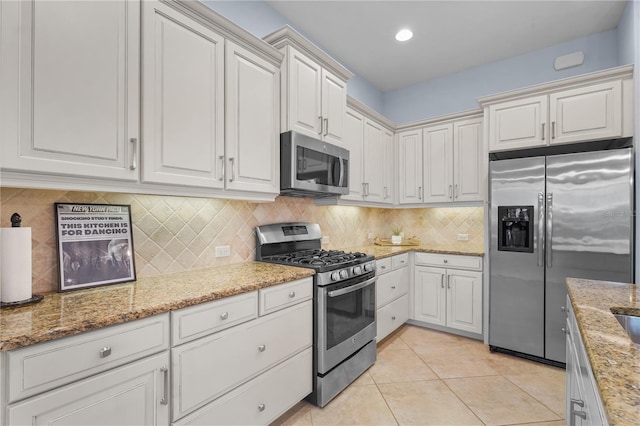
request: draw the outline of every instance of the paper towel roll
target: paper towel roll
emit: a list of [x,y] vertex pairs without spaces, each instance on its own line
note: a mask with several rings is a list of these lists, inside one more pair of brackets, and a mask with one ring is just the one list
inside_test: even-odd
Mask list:
[[31,299],[32,295],[32,268],[31,245],[31,228],[27,227],[0,228],[0,240],[1,244],[0,251],[1,255],[0,300],[4,303],[16,302]]

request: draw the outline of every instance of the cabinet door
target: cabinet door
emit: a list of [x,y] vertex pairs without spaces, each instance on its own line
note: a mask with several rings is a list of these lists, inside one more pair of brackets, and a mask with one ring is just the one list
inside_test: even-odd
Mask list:
[[114,425],[167,425],[169,421],[168,388],[168,373],[169,356],[167,351],[162,353],[57,389],[11,405],[7,408],[7,424],[16,425],[22,424],[39,425],[63,424],[70,425],[91,425],[95,424]]
[[453,128],[451,123],[443,125],[428,127],[423,130],[423,156],[424,198],[424,202],[442,202],[453,201]]
[[551,94],[549,98],[551,127],[550,144],[556,144],[610,138],[622,136],[622,81],[613,81]]
[[446,279],[447,285],[447,326],[450,327],[474,333],[482,333],[482,273],[466,271],[448,270]]
[[378,202],[384,202],[384,197],[383,178],[384,170],[383,127],[377,123],[365,117],[364,138],[364,168],[365,198],[367,201]]
[[442,269],[425,267],[415,267],[415,304],[414,308],[415,312],[415,320],[417,320],[444,326],[446,325],[446,291],[445,286],[446,274],[446,270]]
[[489,143],[490,151],[495,151],[543,146],[547,144],[547,115],[548,101],[546,95],[532,97],[496,104],[489,106]]
[[364,119],[363,115],[348,107],[345,114],[345,122],[343,144],[349,151],[349,194],[341,196],[341,199],[362,201],[364,193],[363,190],[363,167]]
[[411,130],[402,132],[398,134],[398,148],[399,156],[398,161],[399,191],[398,200],[400,204],[422,203],[423,178],[422,147],[422,130]]
[[321,66],[289,45],[287,54],[288,90],[287,117],[284,128],[300,132],[312,137],[319,138],[322,132],[321,125],[322,106],[321,101],[321,86],[322,70]]
[[323,69],[321,74],[322,80],[322,85],[321,95],[323,124],[322,139],[332,143],[341,143],[343,139],[347,91],[345,82],[325,69]]
[[222,173],[224,158],[224,41],[223,37],[166,5],[155,1],[144,1],[143,6],[143,119],[144,149],[142,177],[144,181],[221,189],[224,185]]
[[483,201],[486,184],[486,169],[485,165],[487,161],[484,153],[482,131],[482,118],[477,118],[458,122],[454,122],[453,129],[454,136],[453,165],[454,201]]
[[280,99],[279,70],[276,66],[228,40],[226,46],[226,171],[226,189],[253,191],[265,193],[279,193],[279,103]]
[[0,75],[0,127],[2,131],[2,169],[134,181],[138,180],[137,159],[139,128],[139,53],[140,3],[136,1],[118,1],[90,2],[80,1],[54,2],[25,0],[18,2],[2,2],[2,35],[0,55],[3,63],[3,71]]
[[383,165],[383,198],[385,203],[389,204],[393,204],[394,200],[394,181],[393,177],[395,176],[394,169],[395,159],[394,138],[393,133],[387,129],[383,129],[383,159],[382,157]]

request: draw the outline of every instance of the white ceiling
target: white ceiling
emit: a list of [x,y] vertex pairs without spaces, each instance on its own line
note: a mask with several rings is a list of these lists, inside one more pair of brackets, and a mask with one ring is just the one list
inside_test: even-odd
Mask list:
[[[289,20],[295,28],[306,34],[349,69],[365,78],[382,92],[393,90],[473,67],[529,52],[588,35],[616,28],[624,10],[625,1],[612,0],[600,1],[587,0],[555,1],[514,0],[506,1],[441,1],[368,1],[266,0],[270,5]],[[415,36],[409,42],[401,43],[394,39],[395,32],[404,27],[411,28]]]

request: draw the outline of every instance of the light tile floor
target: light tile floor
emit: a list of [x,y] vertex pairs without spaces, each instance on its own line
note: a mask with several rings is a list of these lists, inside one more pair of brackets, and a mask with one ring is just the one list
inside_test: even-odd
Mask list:
[[491,353],[486,345],[479,341],[406,324],[378,345],[377,363],[322,409],[302,401],[279,418],[273,425],[530,425],[560,426],[565,424],[565,370],[503,354]]

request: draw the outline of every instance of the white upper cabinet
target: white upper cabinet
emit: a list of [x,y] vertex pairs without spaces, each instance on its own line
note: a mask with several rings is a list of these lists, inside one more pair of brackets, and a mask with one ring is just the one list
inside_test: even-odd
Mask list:
[[622,136],[622,83],[618,80],[576,89],[549,94],[550,130],[550,144],[559,144],[594,139],[612,138]]
[[491,151],[500,150],[516,149],[524,146],[533,147],[546,145],[547,107],[547,96],[535,96],[529,98],[510,101],[489,106],[489,138]]
[[398,133],[398,150],[399,154],[398,163],[399,193],[399,204],[422,203],[423,168],[422,151],[423,147],[422,142],[422,129],[405,131]]
[[454,201],[460,202],[471,201],[481,201],[484,199],[486,186],[487,174],[486,170],[487,162],[483,140],[483,119],[480,117],[472,119],[457,121],[453,122],[453,171],[454,193]]
[[209,188],[223,188],[224,136],[224,37],[161,2],[145,1],[143,5],[143,119],[144,151],[142,180],[148,182],[185,185]]
[[501,151],[607,139],[633,135],[633,94],[632,67],[625,66],[521,90],[479,99],[484,108],[490,151]]
[[341,196],[341,200],[350,200],[359,201],[363,200],[364,193],[363,176],[364,178],[363,167],[364,162],[363,155],[364,131],[364,116],[354,109],[347,107],[345,115],[344,126],[344,147],[349,150],[349,194]]
[[26,1],[1,3],[2,33],[0,49],[3,65],[0,81],[0,127],[2,131],[1,157],[3,170],[133,181],[138,180],[139,96],[139,50],[140,5],[139,1],[71,2]]
[[347,101],[347,81],[353,74],[290,27],[286,26],[266,36],[264,40],[282,51],[287,56],[282,65],[281,132],[292,130],[332,143],[342,143],[345,130],[345,117]]
[[227,189],[272,193],[279,194],[279,118],[278,109],[280,97],[280,72],[277,66],[232,42],[226,41],[226,142],[225,153],[226,157],[225,176]]
[[483,138],[483,119],[474,113],[470,118],[470,114],[460,115],[458,119],[444,119],[440,121],[433,121],[426,127],[402,131],[398,133],[399,169],[399,194],[398,203],[403,204],[481,202],[485,198],[486,174],[486,159]]
[[453,126],[451,123],[427,127],[423,131],[423,162],[424,166],[423,173],[424,202],[444,202],[453,201],[454,197],[453,186]]
[[383,202],[385,198],[384,178],[385,154],[383,141],[384,133],[383,127],[379,124],[365,117],[364,138],[364,183],[365,199],[372,202]]
[[385,128],[383,130],[383,198],[384,202],[390,204],[394,202],[395,198],[395,181],[396,183],[394,161],[395,157],[394,153],[396,149],[394,143],[394,136],[393,132]]

